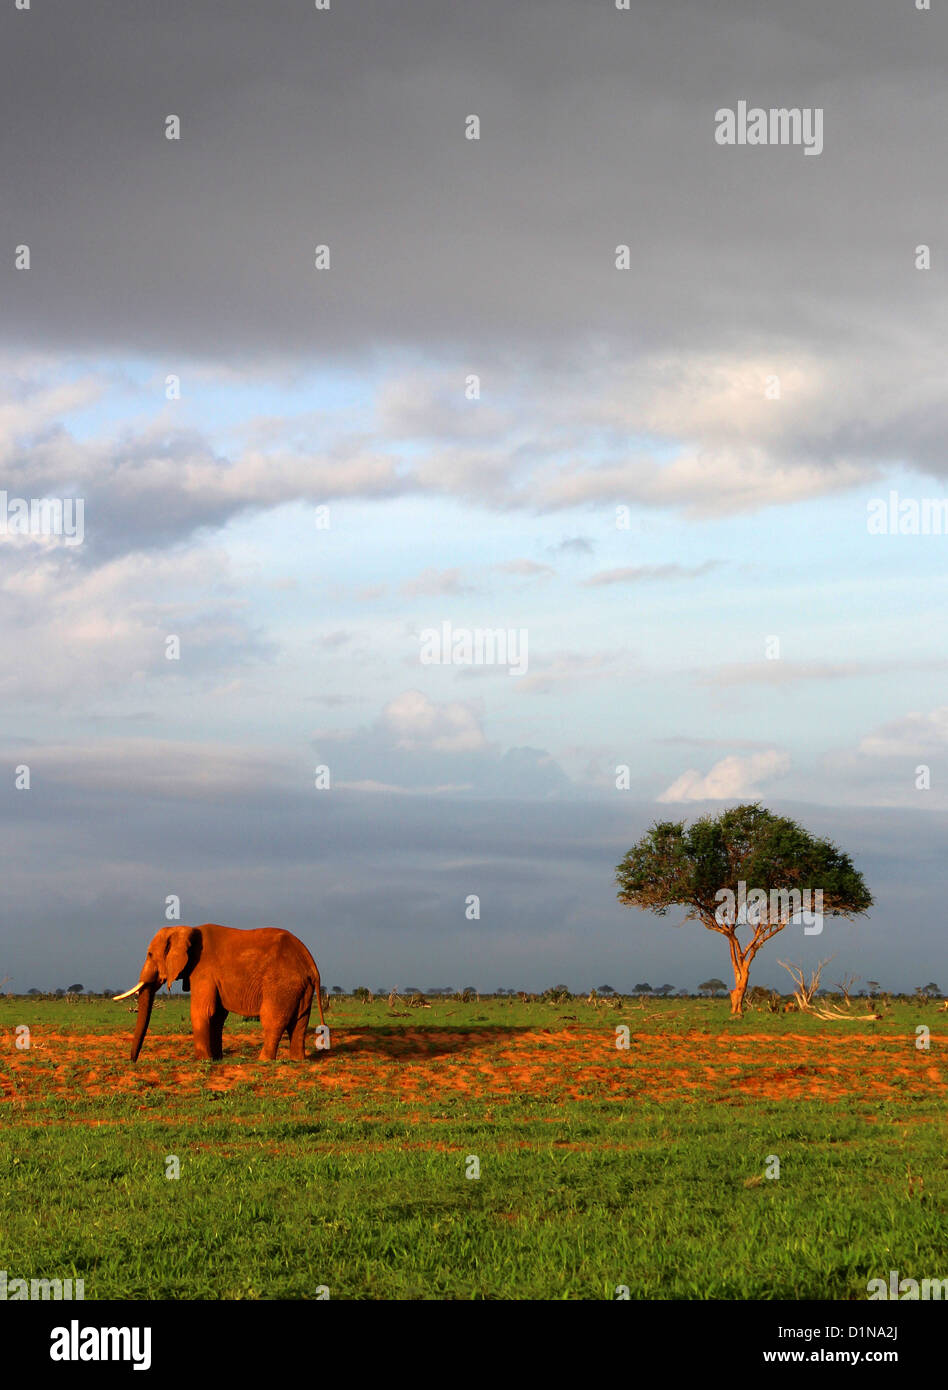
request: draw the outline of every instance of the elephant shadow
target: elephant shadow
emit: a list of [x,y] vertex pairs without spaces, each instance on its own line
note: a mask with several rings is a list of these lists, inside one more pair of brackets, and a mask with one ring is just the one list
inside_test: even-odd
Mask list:
[[[362,1027],[331,1033],[331,1053],[347,1055],[368,1054],[393,1060],[432,1058],[473,1052],[493,1047],[506,1041],[513,1042],[518,1036],[535,1032],[535,1027],[490,1026],[457,1031],[436,1027],[411,1029]],[[320,1055],[308,1041],[308,1052],[312,1061]]]

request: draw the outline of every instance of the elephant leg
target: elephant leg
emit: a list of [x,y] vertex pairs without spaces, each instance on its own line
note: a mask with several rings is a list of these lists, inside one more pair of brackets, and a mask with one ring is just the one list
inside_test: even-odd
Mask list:
[[193,1039],[196,1056],[200,1060],[213,1060],[210,1030],[210,1019],[206,1017],[192,1020]]
[[[219,1050],[215,1052],[214,1021],[220,1006],[216,997],[195,993],[192,986],[191,1011],[191,1018],[195,1052],[199,1060],[218,1060],[222,1054]],[[223,1017],[220,1026],[222,1027]]]
[[209,1028],[211,1052],[213,1060],[221,1060],[223,1056],[223,1044],[222,1040],[223,1026],[229,1012],[219,1002],[217,1007],[211,1018]]
[[258,1060],[276,1061],[279,1044],[290,1023],[290,1018],[285,1007],[277,1003],[263,1000],[260,1010],[260,1018],[263,1034],[263,1046]]
[[305,1043],[312,1001],[311,996],[309,1001],[304,1001],[291,1025],[289,1033],[290,1045],[289,1049],[291,1060],[305,1060]]

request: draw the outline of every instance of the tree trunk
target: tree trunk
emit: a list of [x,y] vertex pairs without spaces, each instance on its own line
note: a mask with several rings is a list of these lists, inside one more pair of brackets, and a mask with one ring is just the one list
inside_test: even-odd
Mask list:
[[731,1008],[731,1016],[743,1016],[744,998],[748,984],[750,961],[737,953],[733,953],[732,958],[735,980],[735,988],[730,992]]

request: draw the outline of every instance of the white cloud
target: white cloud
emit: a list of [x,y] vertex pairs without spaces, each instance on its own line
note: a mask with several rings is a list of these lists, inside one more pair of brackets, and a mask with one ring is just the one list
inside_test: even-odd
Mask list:
[[52,362],[47,362],[41,365],[37,364],[27,375],[4,376],[0,390],[0,460],[7,466],[15,463],[20,441],[56,430],[63,415],[93,404],[102,394],[105,384],[91,373],[78,380],[59,380]]
[[[573,362],[549,376],[522,366],[507,366],[504,410],[474,409],[476,432],[457,422],[473,415],[470,402],[446,405],[443,369],[385,376],[357,432],[349,420],[326,414],[312,432],[305,427],[312,411],[288,412],[251,435],[263,444],[225,453],[211,435],[182,427],[164,408],[93,438],[77,438],[68,427],[71,413],[92,403],[105,387],[101,378],[65,379],[69,363],[46,363],[31,376],[0,378],[0,451],[11,496],[77,490],[86,500],[86,528],[102,555],[180,541],[201,527],[220,528],[242,511],[347,497],[379,499],[420,494],[470,500],[489,507],[549,510],[604,501],[668,508],[690,517],[724,516],[794,502],[857,486],[876,475],[904,424],[902,405],[877,367],[871,401],[860,378],[814,358],[770,361],[750,355],[713,358],[693,352],[670,361],[657,353],[602,362]],[[460,592],[457,572],[430,570],[409,582],[408,593]],[[392,431],[392,401],[409,402],[417,448],[406,458],[399,430]],[[592,584],[649,578],[647,567],[593,576]],[[763,397],[768,374],[779,373],[784,395],[776,401]],[[588,540],[577,536],[553,550],[590,549]],[[918,405],[930,407],[931,386]],[[911,464],[911,450],[898,451]]]
[[417,575],[403,582],[400,591],[407,596],[423,596],[456,595],[470,592],[470,588],[461,581],[460,572],[457,568],[441,570],[429,567]]
[[[250,625],[228,558],[215,549],[202,547],[187,551],[124,555],[89,571],[69,562],[72,554],[38,552],[33,558],[0,566],[0,617],[6,630],[17,635],[16,660],[8,662],[0,673],[0,693],[29,700],[70,698],[138,687],[154,678],[223,679],[233,668],[255,663],[271,647]],[[178,663],[165,660],[165,640],[171,633],[181,637],[183,657]]]
[[941,706],[928,713],[911,712],[900,719],[886,724],[865,736],[858,745],[859,753],[876,758],[904,757],[912,758],[934,753],[943,752],[948,741],[948,706]]
[[676,802],[731,799],[755,793],[758,783],[788,773],[790,766],[790,756],[775,749],[742,757],[732,755],[717,762],[704,777],[698,770],[690,769],[682,774],[657,799],[661,802]]
[[652,582],[666,579],[697,578],[715,568],[719,562],[710,560],[695,566],[685,566],[675,563],[626,567],[598,572],[583,582],[587,587],[626,583]]
[[506,573],[528,578],[550,577],[556,573],[553,567],[524,558],[520,558],[504,563],[495,565],[494,568]]
[[395,746],[405,750],[427,749],[432,751],[453,753],[473,751],[487,747],[487,740],[480,722],[469,705],[459,702],[436,704],[419,690],[409,690],[398,696],[386,705],[381,714],[380,723],[395,737]]
[[635,655],[632,651],[607,649],[603,651],[560,651],[539,658],[533,664],[532,673],[517,680],[516,689],[518,694],[546,694],[579,686],[594,686],[605,678],[614,678],[620,675],[630,676],[635,669]]

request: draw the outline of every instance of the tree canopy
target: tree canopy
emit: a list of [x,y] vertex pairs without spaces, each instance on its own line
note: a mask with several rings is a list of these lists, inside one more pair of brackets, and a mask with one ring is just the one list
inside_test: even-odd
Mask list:
[[[753,802],[699,818],[686,828],[684,822],[656,821],[638,843],[631,848],[616,869],[619,902],[664,916],[673,905],[685,908],[685,921],[696,919],[727,938],[736,982],[731,996],[733,1014],[742,1013],[750,962],[764,943],[786,927],[795,915],[788,907],[793,892],[811,904],[817,894],[820,914],[850,917],[866,912],[874,900],[850,857],[829,841],[812,835],[795,822]],[[753,912],[748,908],[746,918],[725,910],[727,897],[732,904],[757,894]],[[752,932],[751,939],[742,943],[736,932],[745,927]],[[822,915],[814,932],[822,931]]]

